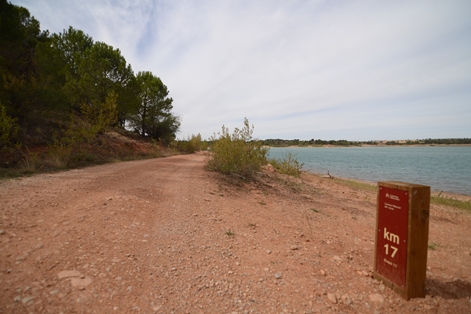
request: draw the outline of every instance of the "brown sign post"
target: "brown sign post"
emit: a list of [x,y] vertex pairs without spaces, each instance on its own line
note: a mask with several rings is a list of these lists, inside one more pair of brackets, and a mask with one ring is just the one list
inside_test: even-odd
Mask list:
[[394,181],[378,182],[377,217],[376,224],[375,258],[374,265],[374,278],[383,282],[406,300],[417,297],[425,297],[425,287],[428,239],[430,196],[430,187],[422,185]]

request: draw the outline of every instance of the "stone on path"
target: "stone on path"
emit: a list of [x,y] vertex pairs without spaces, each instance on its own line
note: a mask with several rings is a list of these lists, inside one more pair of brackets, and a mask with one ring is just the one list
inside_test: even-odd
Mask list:
[[33,304],[33,301],[35,297],[33,296],[27,296],[29,297],[24,297],[21,301],[24,305],[29,306]]
[[336,295],[332,293],[328,293],[327,296],[327,297],[331,303],[335,304],[337,303],[337,299]]
[[82,278],[77,278],[73,277],[75,278],[71,278],[71,284],[74,288],[75,287],[83,288],[91,284],[92,280],[92,279],[88,277]]
[[382,295],[378,294],[371,294],[370,296],[369,294],[369,299],[373,302],[379,303],[383,303],[384,301],[384,297]]
[[352,304],[352,300],[350,296],[347,294],[346,294],[342,296],[342,300],[344,304],[348,305]]
[[73,287],[84,288],[90,284],[91,284],[93,280],[91,278],[87,277],[76,270],[66,270],[58,273],[59,280],[60,279],[71,279],[71,284]]
[[60,279],[75,277],[78,277],[82,274],[79,271],[75,270],[66,270],[58,273],[59,280]]

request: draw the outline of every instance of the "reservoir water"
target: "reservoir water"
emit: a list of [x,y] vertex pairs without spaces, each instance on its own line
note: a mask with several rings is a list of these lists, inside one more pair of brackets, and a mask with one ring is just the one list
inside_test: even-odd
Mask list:
[[270,148],[269,157],[280,158],[291,152],[299,161],[304,163],[303,169],[316,173],[325,174],[329,171],[331,175],[339,177],[356,179],[370,182],[387,181],[393,180],[428,185],[432,190],[471,195],[471,147],[467,146],[398,146],[394,147],[327,147],[305,148]]

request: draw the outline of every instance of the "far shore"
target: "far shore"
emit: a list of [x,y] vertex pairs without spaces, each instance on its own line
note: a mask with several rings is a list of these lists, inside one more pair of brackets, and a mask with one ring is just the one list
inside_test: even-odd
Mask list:
[[471,147],[471,144],[413,144],[409,145],[405,144],[401,145],[391,145],[381,144],[375,145],[365,144],[360,145],[308,145],[302,146],[298,145],[282,146],[271,146],[265,145],[265,147],[272,148],[340,148],[361,147]]
[[[431,190],[431,196],[438,196],[438,195],[449,198],[453,198],[462,201],[471,202],[471,195],[454,193],[450,192],[446,192],[438,190]],[[378,182],[367,181],[363,180],[356,179],[344,177],[332,176],[335,181],[335,179],[342,180],[356,182],[363,184],[367,184],[373,186],[377,186]],[[317,173],[310,171],[305,171],[303,172],[307,175],[311,175],[325,178],[326,180],[331,179],[325,174]]]

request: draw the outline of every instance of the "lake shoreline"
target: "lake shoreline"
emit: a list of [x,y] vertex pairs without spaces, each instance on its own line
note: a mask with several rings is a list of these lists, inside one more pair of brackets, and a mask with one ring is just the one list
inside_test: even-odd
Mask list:
[[272,146],[264,145],[264,147],[269,148],[359,148],[366,147],[370,148],[379,147],[383,148],[386,147],[471,147],[471,144],[419,144],[405,145],[407,144],[401,145],[392,145],[380,144],[376,145],[364,144],[362,145],[344,145],[346,146],[338,145],[310,145],[302,146],[298,145],[282,146]]
[[329,149],[317,149],[313,147],[274,147],[269,150],[269,157],[282,159],[290,153],[298,162],[303,164],[303,169],[315,173],[326,175],[329,170],[334,177],[349,178],[372,182],[385,181],[403,181],[431,186],[432,190],[438,193],[442,191],[459,195],[471,195],[471,189],[469,159],[471,146],[447,146],[407,146],[387,148],[386,146],[371,147],[337,147]]
[[[377,187],[378,186],[378,182],[369,181],[339,176],[333,176],[331,178],[326,174],[318,173],[308,170],[303,170],[303,173],[314,176],[323,178],[327,179],[335,179],[356,182],[363,184],[366,184]],[[471,201],[471,195],[466,194],[449,192],[431,189],[431,196],[440,196],[449,198],[453,198],[462,201]],[[387,183],[387,180],[382,181]]]

